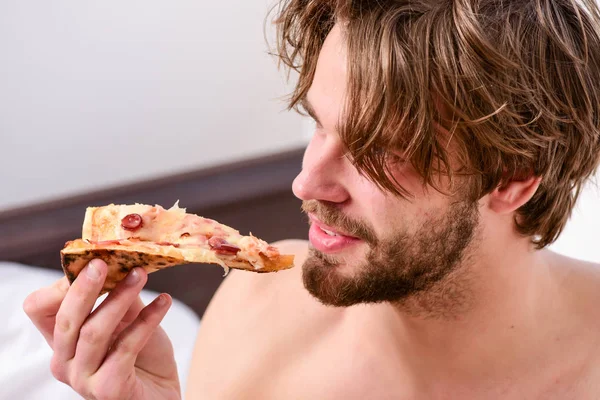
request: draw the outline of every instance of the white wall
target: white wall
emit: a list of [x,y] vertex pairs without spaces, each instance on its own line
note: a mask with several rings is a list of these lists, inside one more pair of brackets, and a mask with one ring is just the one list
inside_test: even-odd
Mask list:
[[0,6],[0,210],[118,184],[269,153],[306,144],[301,121],[293,112],[286,112],[282,96],[288,92],[282,71],[278,71],[275,60],[268,55],[263,33],[263,22],[273,0],[208,1],[204,0],[115,0],[93,1],[71,0],[1,0]]
[[581,259],[600,263],[600,246],[598,243],[598,228],[600,224],[600,189],[598,186],[598,173],[588,184],[587,184],[578,201],[572,215],[563,232],[556,242],[550,246],[550,249],[563,254]]

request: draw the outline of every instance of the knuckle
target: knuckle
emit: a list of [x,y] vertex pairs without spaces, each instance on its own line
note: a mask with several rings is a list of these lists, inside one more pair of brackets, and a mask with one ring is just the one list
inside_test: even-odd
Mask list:
[[53,356],[50,362],[50,370],[54,378],[61,382],[65,383],[69,383],[68,382],[66,371],[66,367],[63,362],[59,360],[54,356]]
[[55,324],[58,331],[62,333],[68,333],[71,329],[71,322],[68,316],[63,313],[59,312],[56,317]]
[[135,344],[128,340],[121,338],[119,338],[114,342],[113,347],[114,351],[120,353],[120,354],[133,355],[137,354],[137,350]]
[[33,292],[26,297],[23,303],[23,309],[25,313],[29,316],[32,316],[36,314],[39,309],[38,303],[37,292]]
[[92,345],[97,345],[103,341],[103,336],[101,331],[94,326],[90,325],[84,325],[80,332],[79,336],[79,340],[87,344]]

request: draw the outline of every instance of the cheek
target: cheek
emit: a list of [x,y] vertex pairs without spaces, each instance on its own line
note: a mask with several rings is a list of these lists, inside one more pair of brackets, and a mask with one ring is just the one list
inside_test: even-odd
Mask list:
[[405,165],[397,170],[393,175],[393,177],[407,192],[411,194],[415,202],[419,199],[424,198],[428,196],[427,189],[422,183],[422,178],[412,167]]
[[[422,181],[422,177],[411,168],[404,168],[394,175],[395,179],[412,195],[407,200],[393,195],[388,196],[388,207],[398,210],[397,212],[406,223],[412,223],[423,224],[439,216],[440,212],[448,207],[448,197],[438,191],[432,187],[423,185]],[[441,181],[441,186],[442,190],[450,189]]]
[[426,189],[421,183],[419,177],[408,168],[404,168],[393,175],[397,180],[412,196],[409,200],[382,191],[372,182],[361,175],[357,175],[354,186],[356,195],[352,196],[362,219],[369,224],[380,238],[402,231],[412,233],[437,216],[444,203],[444,197],[432,188]]
[[379,238],[385,238],[400,232],[413,233],[437,215],[439,208],[428,199],[421,197],[416,197],[410,200],[406,200],[391,194],[385,195],[378,190],[374,190],[362,192],[365,193],[361,200],[360,209],[363,210],[362,217],[372,227]]
[[369,225],[374,231],[379,238],[384,237],[402,221],[403,217],[403,213],[401,204],[399,204],[399,200],[392,195],[386,195],[373,184],[369,181],[363,180],[359,183],[356,193],[359,193],[353,197],[357,213],[363,221]]

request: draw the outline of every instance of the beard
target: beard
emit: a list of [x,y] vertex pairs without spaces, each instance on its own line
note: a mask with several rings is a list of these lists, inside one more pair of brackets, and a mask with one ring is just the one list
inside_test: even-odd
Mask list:
[[[455,202],[444,212],[421,221],[415,232],[409,233],[406,229],[400,230],[386,238],[378,238],[368,224],[347,217],[333,205],[318,201],[304,201],[302,209],[312,214],[327,225],[339,228],[348,234],[363,240],[370,247],[363,262],[355,266],[352,275],[343,274],[338,266],[349,261],[337,256],[328,255],[311,248],[309,255],[303,266],[303,282],[306,289],[323,304],[332,306],[345,307],[361,303],[391,302],[409,309],[416,315],[418,307],[431,315],[447,314],[459,310],[467,301],[462,283],[467,280],[467,274],[459,268],[468,258],[470,245],[474,240],[479,220],[479,212],[477,202],[463,200]],[[450,301],[455,304],[443,304]]]

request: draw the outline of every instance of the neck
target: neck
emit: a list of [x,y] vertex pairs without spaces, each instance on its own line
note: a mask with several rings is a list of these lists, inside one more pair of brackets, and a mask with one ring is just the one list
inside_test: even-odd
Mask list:
[[394,331],[401,351],[415,364],[412,369],[425,371],[431,379],[437,373],[441,377],[449,377],[448,371],[452,371],[453,380],[481,379],[492,370],[519,371],[515,363],[520,367],[529,367],[529,359],[538,361],[536,351],[547,353],[546,341],[551,324],[547,323],[548,307],[557,292],[550,276],[547,251],[534,251],[529,243],[522,242],[517,246],[495,248],[511,248],[511,252],[501,251],[477,256],[477,262],[466,263],[441,284],[401,305],[389,306],[392,311]]

